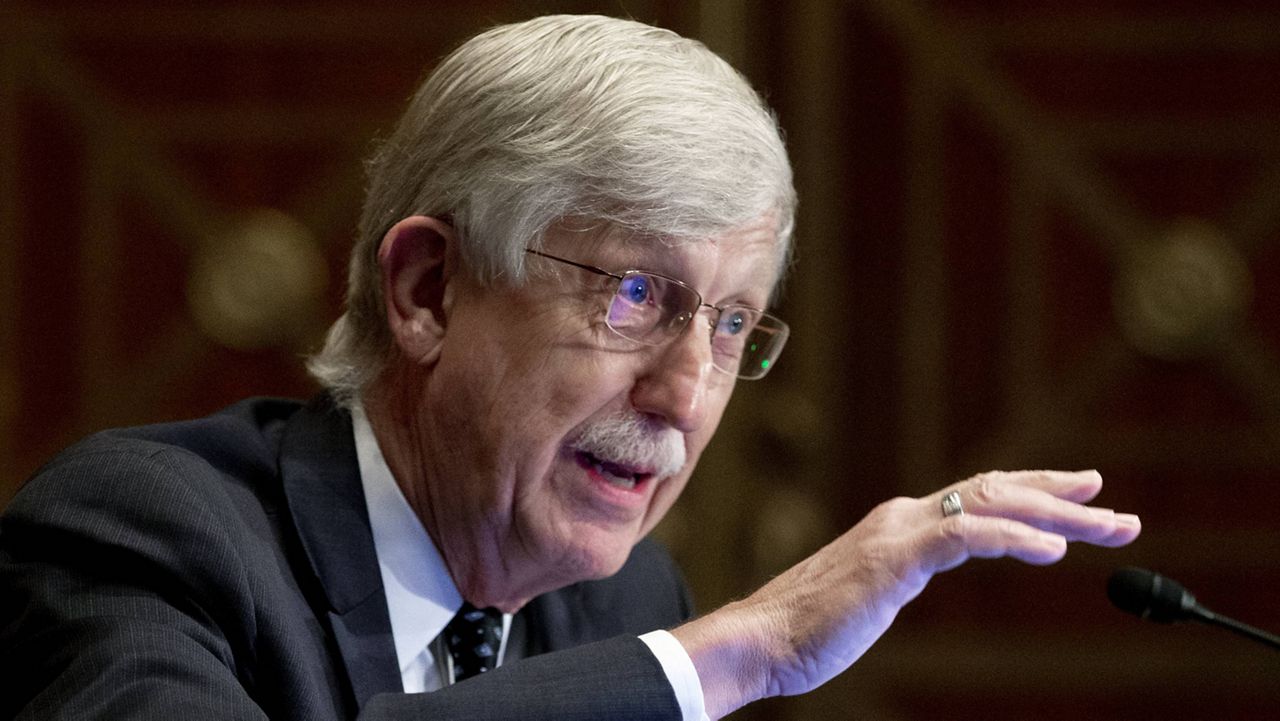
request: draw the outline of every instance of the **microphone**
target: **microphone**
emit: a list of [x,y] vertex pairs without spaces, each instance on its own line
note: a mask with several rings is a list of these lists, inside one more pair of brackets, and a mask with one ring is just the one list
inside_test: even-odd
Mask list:
[[1197,602],[1194,596],[1179,583],[1149,570],[1129,567],[1116,570],[1107,582],[1107,594],[1112,603],[1121,610],[1137,615],[1142,618],[1164,623],[1186,620],[1193,620],[1225,628],[1245,637],[1280,650],[1280,638],[1274,635],[1227,617],[1215,613]]

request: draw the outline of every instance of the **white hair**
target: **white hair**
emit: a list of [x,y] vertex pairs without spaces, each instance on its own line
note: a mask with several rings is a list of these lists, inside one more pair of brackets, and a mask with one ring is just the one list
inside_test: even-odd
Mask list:
[[400,123],[368,162],[369,188],[349,269],[346,312],[330,328],[324,349],[310,360],[309,370],[342,404],[350,403],[381,371],[394,349],[386,323],[376,253],[383,236],[399,220],[417,214],[448,218],[459,235],[463,268],[482,282],[524,279],[524,247],[539,247],[545,231],[559,219],[580,218],[633,235],[681,241],[704,238],[768,216],[776,223],[780,272],[789,260],[795,203],[790,166],[775,117],[742,75],[698,42],[637,22],[597,16],[558,15],[497,27],[472,38],[441,62],[417,91]]

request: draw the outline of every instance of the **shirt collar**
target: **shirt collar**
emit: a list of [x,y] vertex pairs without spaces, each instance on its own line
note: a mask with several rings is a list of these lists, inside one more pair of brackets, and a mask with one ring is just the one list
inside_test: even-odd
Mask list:
[[352,413],[357,457],[388,608],[397,657],[402,673],[445,627],[461,607],[463,601],[439,551],[405,498],[386,462],[362,407],[357,404]]

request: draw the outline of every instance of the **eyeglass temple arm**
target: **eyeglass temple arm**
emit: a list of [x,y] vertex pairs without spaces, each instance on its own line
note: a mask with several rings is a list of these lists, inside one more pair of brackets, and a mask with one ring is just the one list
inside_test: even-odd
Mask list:
[[527,247],[524,252],[546,258],[570,265],[596,274],[618,279],[624,277],[598,267],[573,261],[536,250]]

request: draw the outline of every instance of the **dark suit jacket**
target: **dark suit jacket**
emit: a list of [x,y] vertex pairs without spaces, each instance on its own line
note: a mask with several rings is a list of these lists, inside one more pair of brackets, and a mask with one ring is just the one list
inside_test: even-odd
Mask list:
[[652,542],[638,544],[621,573],[604,581],[581,583],[537,598],[516,616],[508,648],[525,659],[432,694],[402,694],[387,608],[359,477],[349,415],[320,398],[307,406],[280,400],[248,400],[206,419],[100,433],[61,453],[26,484],[0,520],[0,714],[5,718],[346,719],[680,719],[675,697],[655,658],[635,635],[675,625],[691,614],[684,586],[668,555]]

